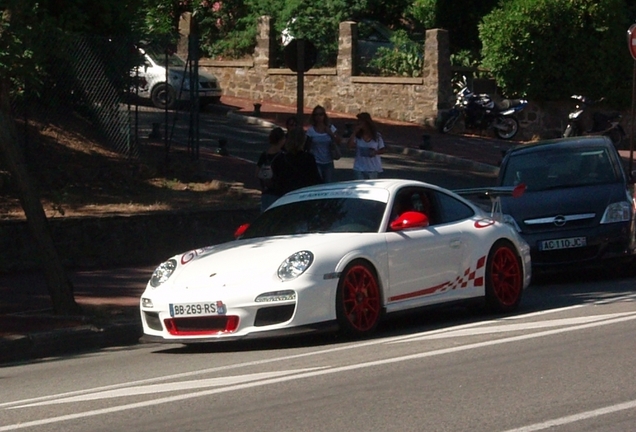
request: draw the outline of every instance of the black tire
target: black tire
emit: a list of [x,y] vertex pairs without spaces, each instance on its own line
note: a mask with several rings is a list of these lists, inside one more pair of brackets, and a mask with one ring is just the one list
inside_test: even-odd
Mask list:
[[175,106],[176,102],[176,93],[173,87],[164,83],[160,83],[153,88],[151,95],[151,99],[154,106],[158,108],[164,109],[166,108],[171,109]]
[[497,313],[504,313],[509,312],[517,308],[521,300],[524,280],[523,269],[520,258],[513,244],[507,240],[499,240],[493,244],[488,256],[486,267],[485,295],[486,305],[489,311]]
[[495,134],[501,139],[507,140],[513,138],[517,133],[519,129],[519,124],[517,119],[513,117],[502,117],[499,121],[499,127],[495,127]]
[[618,150],[622,149],[623,141],[625,137],[625,134],[621,129],[615,128],[607,132],[606,134],[610,139],[614,145],[617,150]]
[[341,274],[338,284],[336,296],[336,314],[340,332],[346,336],[358,338],[368,336],[374,332],[382,316],[382,296],[375,269],[367,261],[358,259],[348,264]]
[[447,119],[442,123],[442,126],[440,130],[442,133],[446,133],[450,132],[457,123],[458,120],[460,116],[459,113],[451,113]]

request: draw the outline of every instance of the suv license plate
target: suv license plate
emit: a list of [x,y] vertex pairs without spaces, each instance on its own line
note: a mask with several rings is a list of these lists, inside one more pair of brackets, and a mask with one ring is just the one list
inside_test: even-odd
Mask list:
[[586,237],[571,237],[573,238],[568,238],[549,240],[539,242],[539,250],[544,251],[563,249],[575,248],[582,247],[586,246]]

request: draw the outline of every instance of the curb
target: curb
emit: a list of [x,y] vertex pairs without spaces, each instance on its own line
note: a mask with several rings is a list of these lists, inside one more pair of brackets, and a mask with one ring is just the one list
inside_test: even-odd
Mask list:
[[[476,172],[481,172],[491,174],[497,174],[499,171],[499,167],[454,156],[427,150],[416,149],[408,147],[387,145],[387,151],[396,154],[401,154],[405,156],[409,156],[421,160],[430,160],[438,162],[443,162],[463,168],[469,169]],[[277,127],[277,124],[257,117],[239,114],[234,110],[227,111],[227,117],[234,120],[241,121],[250,124],[254,124],[266,127]]]
[[396,153],[422,160],[430,160],[440,162],[444,162],[463,168],[469,169],[473,171],[493,174],[497,174],[499,171],[499,167],[454,156],[441,153],[434,152],[427,150],[416,149],[408,147],[396,146],[387,146],[388,151],[392,153]]
[[20,362],[48,357],[74,354],[91,351],[117,346],[127,346],[137,344],[142,334],[142,328],[140,320],[128,320],[100,325],[88,325],[79,327],[42,332],[36,332],[29,334],[0,339],[0,362],[4,367],[8,363]]

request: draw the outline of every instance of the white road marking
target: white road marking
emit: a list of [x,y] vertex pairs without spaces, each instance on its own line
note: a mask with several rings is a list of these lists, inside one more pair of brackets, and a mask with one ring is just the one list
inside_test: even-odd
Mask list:
[[394,341],[390,343],[399,343],[447,338],[471,336],[498,333],[540,329],[544,328],[568,326],[589,323],[611,319],[622,316],[635,315],[631,312],[629,313],[624,313],[568,318],[537,322],[533,322],[514,324],[507,324],[495,326],[474,328],[470,328],[448,331],[443,333],[433,334],[427,334],[405,340]]
[[[417,338],[423,335],[430,335],[455,331],[462,329],[488,325],[499,322],[517,319],[521,319],[553,313],[558,313],[569,310],[597,304],[597,302],[540,311],[493,320],[483,321],[467,324],[431,331],[427,331],[404,336],[398,336],[345,345],[317,351],[274,358],[234,364],[182,373],[111,385],[44,396],[9,402],[0,403],[0,408],[4,408],[63,397],[86,394],[98,391],[102,391],[156,382],[166,381],[217,372],[291,360],[349,350],[370,346]],[[636,297],[636,293],[634,295],[618,297],[619,300],[629,297]],[[610,300],[602,301],[609,302]]]
[[275,378],[281,376],[303,373],[321,369],[325,367],[317,367],[295,370],[267,372],[227,377],[221,377],[199,380],[159,384],[144,386],[136,386],[106,391],[99,392],[42,402],[16,406],[11,409],[15,409],[56,404],[71,403],[112,398],[179,391],[189,390],[210,387],[228,386],[239,384],[246,382]]
[[627,402],[606,407],[556,419],[534,424],[519,428],[509,430],[504,432],[533,432],[548,429],[557,426],[564,425],[612,413],[625,410],[636,408],[636,400]]
[[0,432],[12,431],[29,427],[39,426],[129,410],[169,403],[233,391],[237,391],[257,387],[302,379],[328,375],[396,363],[415,360],[492,346],[550,336],[559,334],[629,321],[636,319],[636,315],[631,315],[610,320],[592,323],[582,324],[578,326],[549,330],[541,332],[488,341],[460,346],[451,347],[434,351],[419,353],[398,357],[307,372],[291,376],[286,376],[255,382],[239,384],[227,387],[213,389],[187,394],[178,395],[140,402],[49,418],[0,427]]

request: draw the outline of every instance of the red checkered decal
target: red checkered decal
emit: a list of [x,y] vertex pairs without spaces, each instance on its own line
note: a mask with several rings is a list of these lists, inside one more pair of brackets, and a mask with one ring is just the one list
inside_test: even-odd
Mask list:
[[444,291],[451,288],[451,290],[465,288],[469,286],[484,286],[484,280],[485,266],[486,256],[479,258],[474,269],[470,268],[465,269],[463,275],[458,277],[446,287],[445,287]]
[[466,269],[462,275],[457,277],[454,281],[441,284],[433,287],[427,288],[413,292],[391,297],[390,296],[389,301],[398,301],[433,294],[439,292],[445,292],[449,290],[460,289],[468,287],[476,287],[484,285],[484,278],[486,257],[484,256],[477,260],[475,268],[470,267]]

